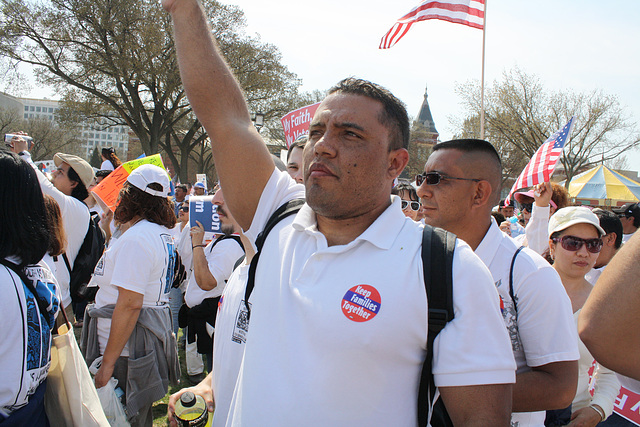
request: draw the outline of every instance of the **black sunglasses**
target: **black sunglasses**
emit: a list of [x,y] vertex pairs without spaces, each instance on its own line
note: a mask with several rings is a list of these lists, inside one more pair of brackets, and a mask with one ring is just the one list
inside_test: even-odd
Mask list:
[[588,252],[594,253],[598,253],[601,251],[603,244],[602,238],[584,239],[574,236],[566,235],[559,238],[552,238],[552,242],[556,243],[560,242],[563,248],[568,251],[576,251],[581,250],[582,246],[586,244],[586,248]]
[[429,173],[424,173],[416,175],[416,185],[421,186],[425,181],[427,185],[435,185],[439,184],[443,180],[457,180],[472,181],[477,182],[481,181],[480,179],[464,178],[447,176],[443,175],[438,172],[427,172]]
[[533,203],[520,203],[521,209],[524,210],[525,210],[531,213],[532,211],[532,209]]
[[181,211],[185,212],[189,212],[189,206],[182,206],[178,209]]
[[413,201],[401,200],[401,207],[403,210],[407,208],[407,206],[411,206],[409,207],[414,211],[418,211],[421,205],[420,204],[418,201]]

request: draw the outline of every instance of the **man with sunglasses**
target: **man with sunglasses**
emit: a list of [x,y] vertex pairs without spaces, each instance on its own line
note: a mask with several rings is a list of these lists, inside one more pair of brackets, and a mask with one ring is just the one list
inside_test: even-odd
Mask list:
[[[165,0],[162,5],[171,13],[181,75],[191,106],[210,136],[213,155],[229,208],[249,239],[255,240],[272,214],[285,202],[305,195],[306,202],[298,213],[279,221],[266,238],[255,274],[255,287],[250,297],[250,320],[244,356],[226,425],[323,426],[352,424],[377,426],[416,426],[419,377],[427,346],[427,306],[420,253],[423,227],[402,215],[399,198],[390,195],[393,182],[408,163],[409,119],[403,104],[384,88],[363,80],[347,78],[334,87],[319,107],[309,127],[309,139],[303,151],[304,186],[294,182],[286,172],[277,171],[262,139],[252,124],[242,92],[217,47],[200,4],[194,0]],[[515,368],[489,273],[467,245],[458,242],[453,261],[456,316],[437,336],[433,369],[435,381],[454,422],[459,425],[508,425],[510,397]]]
[[616,213],[620,219],[622,223],[623,229],[623,243],[626,243],[629,239],[637,230],[640,226],[640,205],[637,203],[628,203],[620,208],[615,208],[611,210]]
[[501,159],[491,143],[481,140],[465,139],[444,142],[436,145],[426,163],[425,172],[417,176],[418,193],[426,213],[425,223],[444,228],[466,241],[490,270],[501,299],[501,306],[504,322],[511,339],[513,353],[518,367],[513,394],[512,426],[542,426],[545,419],[545,411],[564,408],[570,405],[576,390],[578,359],[577,339],[570,302],[557,273],[543,258],[526,248],[518,252],[519,245],[500,230],[491,216],[492,207],[498,202],[502,175]]
[[602,237],[603,244],[593,269],[584,276],[594,286],[606,266],[618,251],[622,245],[623,228],[620,220],[616,214],[610,211],[595,208],[592,212],[598,217],[600,226],[605,233]]

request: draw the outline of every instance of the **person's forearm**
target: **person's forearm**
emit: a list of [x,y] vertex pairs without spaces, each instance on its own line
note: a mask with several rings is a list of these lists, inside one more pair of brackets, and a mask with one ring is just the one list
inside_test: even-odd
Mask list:
[[638,282],[640,275],[640,231],[636,233],[613,258],[601,275],[583,307],[579,319],[578,328],[581,339],[598,362],[620,374],[640,380],[640,354],[637,350],[640,345],[640,329],[634,326],[640,322],[640,286]]
[[[249,229],[263,189],[274,170],[274,165],[266,146],[252,123],[243,93],[231,70],[221,55],[200,5],[196,0],[165,0],[165,6],[171,14],[173,23],[177,57],[183,85],[191,106],[197,117],[209,134],[214,161],[220,181],[225,189],[225,202],[242,228]],[[247,180],[246,176],[251,176],[252,180]]]
[[193,271],[196,282],[199,287],[204,290],[207,291],[214,289],[217,285],[217,281],[210,272],[207,260],[202,247],[195,247],[193,250]]
[[547,372],[534,370],[516,375],[516,383],[513,388],[512,412],[531,412],[536,411],[560,409],[568,407],[571,403],[576,392],[577,372],[577,368],[575,374],[576,381],[564,381]]
[[134,303],[122,301],[118,298],[112,317],[108,341],[105,350],[103,357],[102,365],[112,367],[120,356],[137,322],[141,309],[140,305]]

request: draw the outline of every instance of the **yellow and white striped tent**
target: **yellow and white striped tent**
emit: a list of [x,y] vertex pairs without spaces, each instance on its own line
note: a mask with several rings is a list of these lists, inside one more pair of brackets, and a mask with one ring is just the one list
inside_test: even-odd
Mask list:
[[[640,183],[637,182],[603,165],[598,166],[573,177],[569,184],[568,189],[570,196],[577,203],[582,205],[599,206],[606,206],[617,207],[629,202],[636,202],[640,201]],[[565,185],[564,180],[559,184]]]

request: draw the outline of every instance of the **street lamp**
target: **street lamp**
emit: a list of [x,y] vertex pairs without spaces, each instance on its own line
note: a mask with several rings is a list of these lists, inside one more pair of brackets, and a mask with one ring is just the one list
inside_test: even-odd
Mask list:
[[264,125],[264,114],[260,112],[256,112],[253,116],[252,120],[258,132],[260,132],[261,129]]

